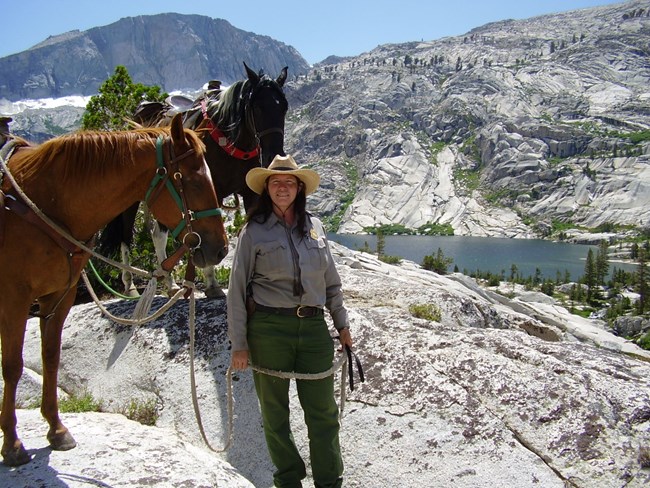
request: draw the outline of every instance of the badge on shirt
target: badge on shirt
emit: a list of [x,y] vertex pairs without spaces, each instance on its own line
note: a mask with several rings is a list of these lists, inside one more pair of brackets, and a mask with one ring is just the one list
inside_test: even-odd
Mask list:
[[310,231],[310,237],[315,240],[317,240],[318,239],[318,235],[314,228],[313,227]]

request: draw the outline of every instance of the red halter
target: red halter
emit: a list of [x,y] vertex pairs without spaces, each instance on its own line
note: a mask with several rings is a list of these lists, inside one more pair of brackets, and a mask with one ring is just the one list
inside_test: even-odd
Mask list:
[[248,160],[259,155],[259,145],[250,151],[243,151],[235,146],[234,142],[228,140],[224,132],[221,131],[212,121],[207,112],[207,104],[204,99],[201,103],[201,108],[204,119],[207,121],[207,126],[210,130],[210,134],[213,140],[226,152],[232,157],[243,160]]

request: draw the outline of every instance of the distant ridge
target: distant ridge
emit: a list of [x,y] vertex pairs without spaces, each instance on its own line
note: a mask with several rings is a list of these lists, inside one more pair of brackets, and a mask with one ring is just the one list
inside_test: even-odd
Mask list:
[[290,77],[306,73],[310,66],[295,48],[268,37],[237,29],[225,20],[196,15],[165,13],[151,16],[127,17],[109,25],[82,31],[77,30],[53,36],[23,52],[0,58],[0,92],[2,97],[11,101],[75,95],[94,95],[101,84],[112,74],[116,65],[124,65],[135,82],[160,86],[166,91],[186,89],[198,89],[208,80],[216,78],[228,84],[244,77],[243,62],[255,69],[275,74],[288,65]]

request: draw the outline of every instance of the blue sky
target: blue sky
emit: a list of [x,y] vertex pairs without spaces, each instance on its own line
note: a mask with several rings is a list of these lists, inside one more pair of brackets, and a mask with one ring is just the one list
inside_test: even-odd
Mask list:
[[0,57],[23,51],[51,36],[74,30],[83,30],[112,23],[124,17],[171,12],[203,15],[227,20],[236,28],[268,36],[292,46],[310,63],[317,63],[332,54],[341,56],[356,55],[369,51],[381,44],[422,40],[435,40],[443,37],[463,34],[475,27],[498,20],[526,18],[544,14],[623,2],[614,0],[339,0],[310,0],[231,0],[227,1],[189,0],[3,0],[0,15],[2,19],[2,41],[0,45]]

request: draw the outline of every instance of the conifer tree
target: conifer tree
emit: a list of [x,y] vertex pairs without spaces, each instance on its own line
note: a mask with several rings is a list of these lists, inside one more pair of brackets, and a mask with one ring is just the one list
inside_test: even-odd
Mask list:
[[648,294],[650,290],[650,286],[648,282],[650,275],[648,271],[647,259],[648,255],[647,251],[642,248],[639,251],[637,262],[636,281],[636,290],[639,295],[639,298],[636,304],[637,312],[641,316],[649,307],[648,298]]
[[143,101],[162,101],[167,97],[167,93],[162,93],[159,86],[148,86],[138,83],[133,83],[128,71],[124,66],[118,65],[115,69],[114,75],[108,78],[98,89],[99,94],[92,97],[87,105],[86,110],[82,118],[82,128],[86,130],[121,130],[129,128],[127,120],[132,117],[138,105]]
[[606,279],[609,268],[608,257],[608,244],[606,240],[601,240],[599,246],[596,256],[595,267],[596,265],[596,274],[597,284],[602,285],[606,284]]
[[597,276],[596,272],[596,268],[593,251],[589,249],[586,260],[583,280],[585,285],[587,286],[587,294],[586,299],[588,303],[591,303],[596,297]]

